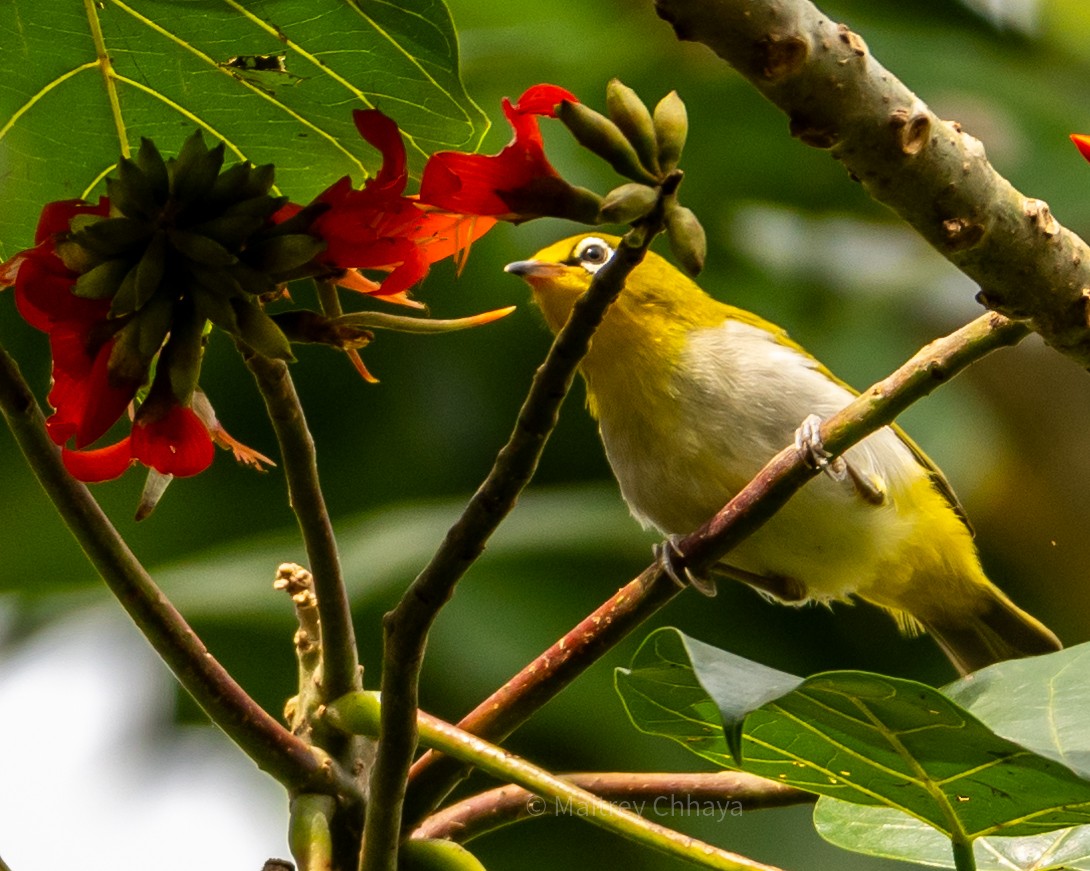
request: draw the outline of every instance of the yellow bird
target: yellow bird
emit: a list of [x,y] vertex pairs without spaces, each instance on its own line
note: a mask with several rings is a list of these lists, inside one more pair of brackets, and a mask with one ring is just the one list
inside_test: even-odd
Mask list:
[[[624,498],[637,520],[670,536],[689,533],[708,519],[747,483],[774,454],[793,441],[805,450],[814,450],[815,423],[846,406],[856,395],[779,328],[755,315],[716,300],[660,256],[649,252],[604,318],[581,365],[591,414],[597,419],[605,451]],[[850,449],[822,475],[808,482],[770,521],[728,554],[715,573],[744,581],[772,599],[792,604],[846,600],[853,595],[889,611],[904,631],[927,630],[963,674],[1000,660],[1058,650],[1061,643],[1047,627],[1014,604],[983,572],[962,507],[941,472],[901,430],[886,426]],[[557,332],[620,240],[606,235],[580,235],[556,243],[527,260],[509,264],[505,270],[527,280],[550,328]]]

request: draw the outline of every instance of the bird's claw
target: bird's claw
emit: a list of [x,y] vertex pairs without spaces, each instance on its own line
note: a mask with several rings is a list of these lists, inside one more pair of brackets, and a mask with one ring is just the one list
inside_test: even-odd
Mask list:
[[820,431],[822,420],[816,415],[810,414],[795,433],[795,447],[803,456],[805,461],[813,468],[825,473],[836,482],[841,483],[847,482],[853,491],[867,502],[874,505],[880,505],[885,502],[886,494],[880,481],[868,478],[857,468],[840,456],[834,458],[824,447]]
[[666,540],[655,545],[653,551],[656,558],[665,573],[681,588],[691,586],[703,595],[710,597],[715,597],[717,590],[714,579],[700,576],[684,565],[684,556],[678,545],[681,537],[677,535],[669,535]]
[[795,446],[810,467],[828,474],[834,481],[844,481],[848,475],[847,464],[842,457],[833,457],[824,447],[820,431],[822,420],[817,415],[811,414],[806,417],[795,433]]

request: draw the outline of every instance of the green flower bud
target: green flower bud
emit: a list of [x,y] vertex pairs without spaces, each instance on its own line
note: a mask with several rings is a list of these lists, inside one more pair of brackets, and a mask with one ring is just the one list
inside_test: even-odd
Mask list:
[[609,223],[630,223],[647,215],[655,205],[659,194],[656,189],[643,184],[633,182],[620,186],[609,192],[603,200],[599,212],[599,221]]
[[651,113],[635,91],[622,83],[617,79],[612,79],[607,86],[606,97],[606,105],[609,116],[633,146],[643,167],[653,174],[658,174],[657,145],[655,129]]
[[705,231],[693,212],[689,209],[678,204],[676,200],[669,203],[666,212],[666,228],[672,251],[684,269],[691,275],[697,275],[703,268],[705,262],[707,245]]
[[647,183],[655,183],[655,177],[642,166],[633,146],[614,122],[583,104],[564,101],[557,107],[557,116],[573,134],[579,143],[605,160],[622,176]]
[[676,91],[671,91],[655,107],[653,118],[658,149],[659,166],[663,172],[669,172],[676,168],[687,137],[688,127],[687,111],[683,102]]

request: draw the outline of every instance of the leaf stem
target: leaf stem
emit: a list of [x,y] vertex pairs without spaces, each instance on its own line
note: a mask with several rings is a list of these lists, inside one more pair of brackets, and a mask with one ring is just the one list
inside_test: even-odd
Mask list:
[[577,302],[568,322],[557,335],[542,366],[537,370],[508,442],[502,447],[490,472],[429,562],[386,618],[382,686],[387,702],[383,707],[381,736],[370,782],[370,800],[360,867],[364,871],[395,871],[407,778],[417,742],[416,731],[419,674],[429,629],[461,577],[482,552],[488,539],[513,507],[518,496],[533,475],[545,444],[556,423],[559,409],[571,385],[578,364],[587,351],[592,334],[621,289],[628,274],[641,262],[650,242],[661,227],[661,213],[652,225],[644,225],[640,243],[623,242],[610,262],[596,273],[587,292]]
[[[724,871],[779,871],[775,868],[719,848],[652,822],[620,806],[604,799],[525,760],[423,712],[417,712],[420,743],[460,759],[500,779],[517,784],[531,793],[529,813],[547,806],[546,802],[535,803],[535,798],[549,798],[555,803],[555,812],[573,815],[663,853],[699,866]],[[327,711],[333,725],[353,733],[372,734],[378,729],[381,714],[377,710],[379,695],[374,693],[354,693],[333,703]]]
[[211,718],[255,762],[290,790],[309,789],[360,797],[357,785],[321,754],[291,734],[255,702],[219,664],[144,569],[85,486],[70,476],[61,462],[59,450],[46,433],[43,416],[14,359],[0,347],[0,409],[36,477],[90,561],[138,627],[183,686]]
[[974,851],[973,840],[966,841],[955,838],[952,841],[953,857],[956,871],[976,871],[977,867]]

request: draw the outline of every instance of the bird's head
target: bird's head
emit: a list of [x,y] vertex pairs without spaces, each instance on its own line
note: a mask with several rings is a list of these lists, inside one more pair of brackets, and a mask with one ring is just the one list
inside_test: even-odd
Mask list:
[[[663,258],[649,251],[644,260],[628,277],[624,290],[607,314],[601,329],[607,333],[618,331],[628,334],[668,329],[715,317],[714,302],[691,280]],[[504,271],[520,276],[530,284],[535,299],[551,329],[556,332],[564,325],[577,299],[588,289],[595,274],[608,262],[620,241],[618,237],[601,234],[585,234],[561,240],[537,252],[533,258],[508,264]]]

